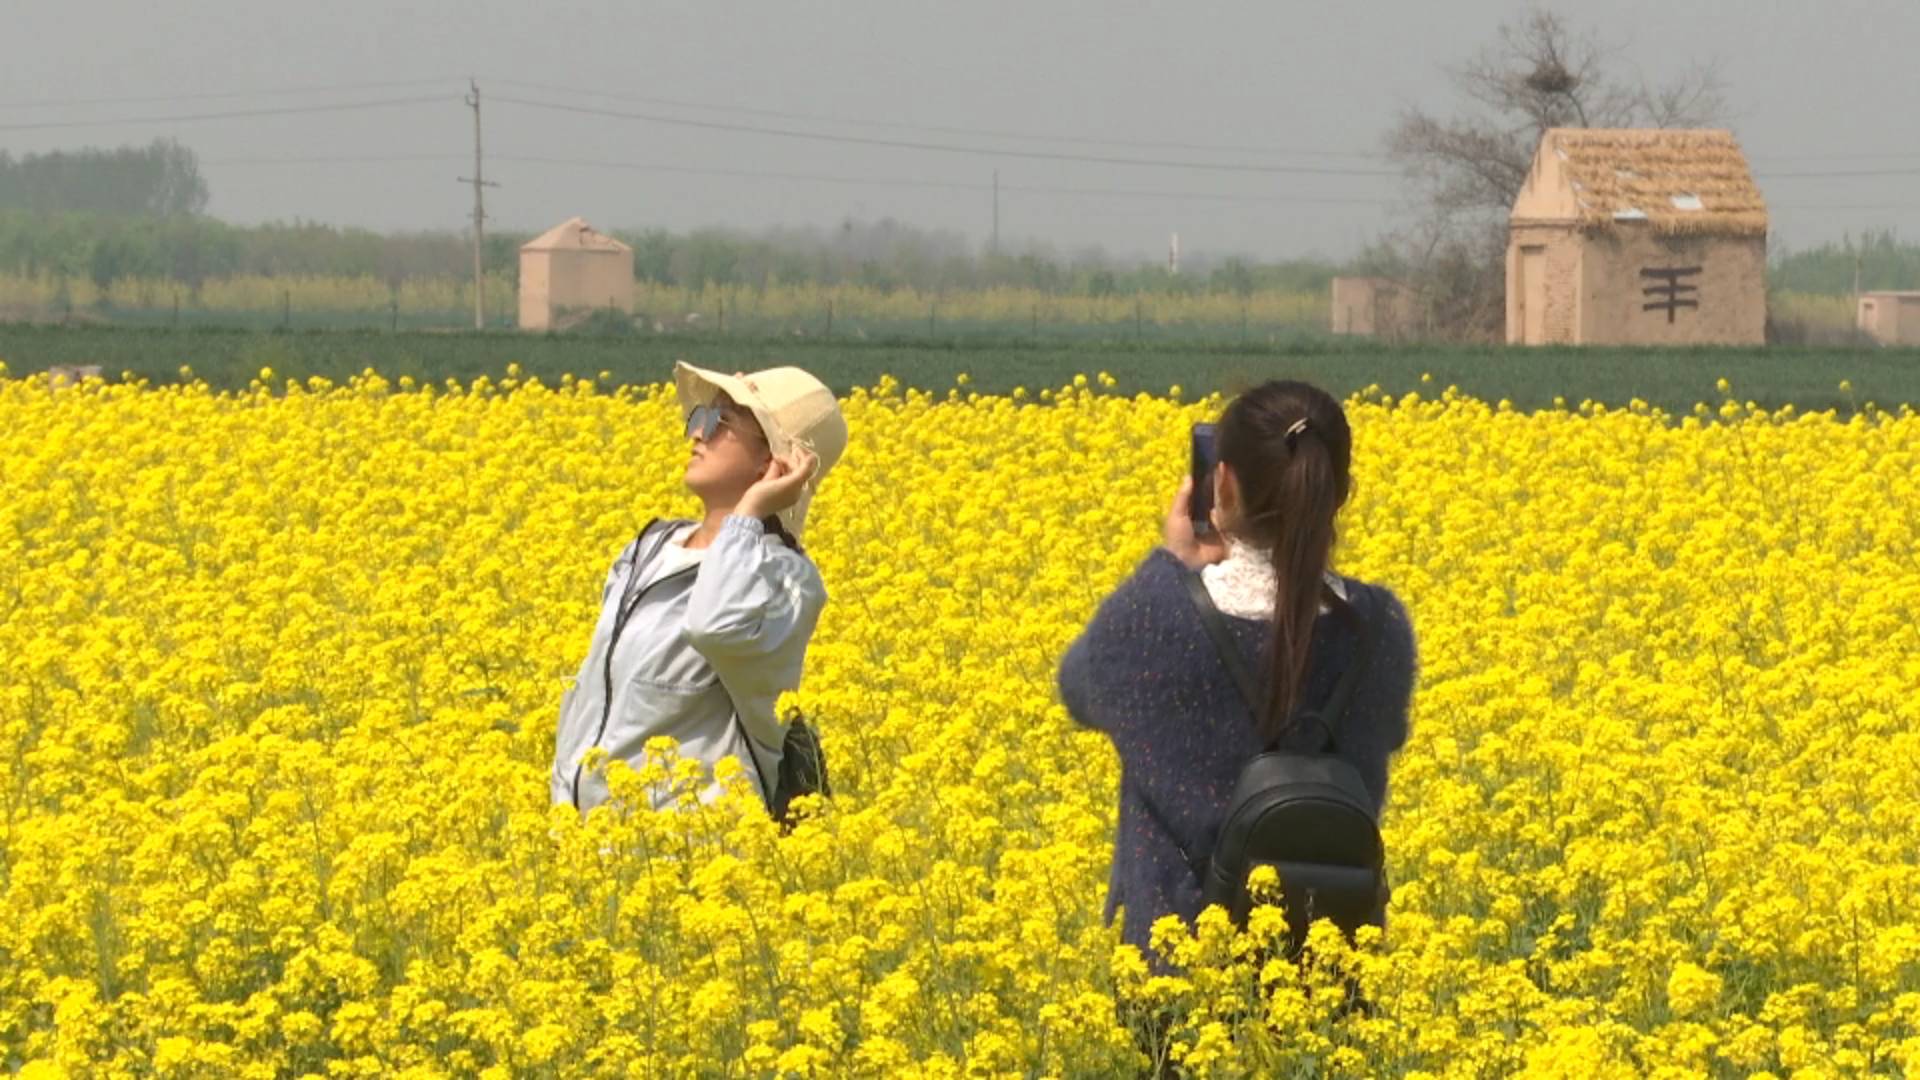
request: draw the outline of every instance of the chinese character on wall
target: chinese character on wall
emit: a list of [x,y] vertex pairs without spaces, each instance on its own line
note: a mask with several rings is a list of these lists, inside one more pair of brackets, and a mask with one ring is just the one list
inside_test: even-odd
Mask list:
[[1701,266],[1643,269],[1639,273],[1645,283],[1642,290],[1643,296],[1650,299],[1643,303],[1643,311],[1666,311],[1668,324],[1675,323],[1678,309],[1683,308],[1699,309],[1699,286],[1680,280],[1700,274]]

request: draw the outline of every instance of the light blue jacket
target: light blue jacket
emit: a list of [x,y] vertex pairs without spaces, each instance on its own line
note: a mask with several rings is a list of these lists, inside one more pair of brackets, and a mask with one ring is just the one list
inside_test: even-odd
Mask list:
[[[646,741],[659,735],[677,739],[681,756],[700,759],[710,770],[724,755],[735,755],[764,793],[773,787],[782,755],[784,729],[774,709],[780,692],[798,687],[807,643],[828,597],[813,562],[751,518],[730,515],[699,563],[634,588],[649,577],[644,570],[687,521],[654,522],[625,548],[610,570],[588,654],[560,707],[550,788],[554,804],[569,803],[584,812],[609,798],[603,771],[583,768],[582,757],[596,746],[640,769]],[[655,808],[671,805],[671,791],[659,784],[649,799]],[[699,794],[703,802],[718,796],[721,786],[710,782]]]

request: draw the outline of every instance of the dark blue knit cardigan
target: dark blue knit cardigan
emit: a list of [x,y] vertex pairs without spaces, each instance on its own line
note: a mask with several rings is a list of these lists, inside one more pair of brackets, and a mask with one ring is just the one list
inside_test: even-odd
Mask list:
[[[1190,572],[1166,548],[1157,548],[1105,602],[1063,659],[1058,676],[1061,699],[1076,722],[1108,734],[1121,758],[1120,810],[1106,909],[1108,922],[1124,907],[1123,940],[1139,947],[1160,968],[1148,942],[1151,923],[1172,912],[1191,922],[1201,909],[1201,887],[1181,848],[1202,856],[1211,851],[1241,767],[1261,750],[1253,719],[1206,632],[1182,579]],[[1417,663],[1412,629],[1405,609],[1389,590],[1343,577],[1349,601],[1378,625],[1374,651],[1337,732],[1337,753],[1357,767],[1379,811],[1386,798],[1388,759],[1408,738],[1407,714]],[[1357,635],[1342,614],[1323,613],[1314,624],[1305,705],[1323,707],[1357,645]],[[1267,620],[1225,618],[1252,671],[1265,672],[1271,628]],[[1310,725],[1281,742],[1280,749],[1318,750],[1321,730]]]

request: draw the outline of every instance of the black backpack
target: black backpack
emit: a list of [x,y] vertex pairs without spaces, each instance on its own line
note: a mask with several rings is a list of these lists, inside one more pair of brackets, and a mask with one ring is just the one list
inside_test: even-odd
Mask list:
[[801,795],[810,794],[831,795],[826,762],[817,729],[799,709],[791,708],[784,716],[786,728],[783,744],[783,754],[773,786],[769,787],[757,753],[752,748],[751,737],[747,735],[736,711],[733,719],[749,749],[759,788],[770,814],[782,827],[782,833],[790,832],[795,822],[791,809],[792,800]]
[[[1308,753],[1265,750],[1246,764],[1237,779],[1211,856],[1187,856],[1201,882],[1204,903],[1223,905],[1237,925],[1243,925],[1252,904],[1247,885],[1251,870],[1264,864],[1277,870],[1290,931],[1289,953],[1298,952],[1313,919],[1329,918],[1349,936],[1361,925],[1384,926],[1388,890],[1384,870],[1384,849],[1370,795],[1357,769],[1335,755],[1336,733],[1373,649],[1377,622],[1354,605],[1361,624],[1357,655],[1339,680],[1324,711],[1297,710],[1292,726],[1319,725],[1324,737],[1317,751]],[[1187,575],[1188,590],[1211,639],[1257,724],[1265,712],[1264,699],[1198,573]]]

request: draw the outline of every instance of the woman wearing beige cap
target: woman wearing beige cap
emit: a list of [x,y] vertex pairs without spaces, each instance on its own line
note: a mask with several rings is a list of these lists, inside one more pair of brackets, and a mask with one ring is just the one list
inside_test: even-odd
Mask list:
[[[676,388],[692,447],[684,481],[705,506],[701,520],[654,520],[624,549],[607,577],[601,611],[585,661],[560,706],[551,798],[585,811],[609,798],[603,771],[584,767],[583,759],[596,747],[639,768],[647,740],[664,735],[678,741],[681,755],[714,766],[728,754],[737,757],[770,803],[783,751],[783,729],[774,709],[779,694],[798,685],[807,644],[827,599],[820,575],[798,542],[816,486],[845,450],[848,430],[831,391],[810,374],[790,366],[730,376],[680,363],[675,370]],[[671,805],[673,794],[660,785],[650,795],[654,807]],[[702,802],[719,795],[717,781],[699,791]]]

